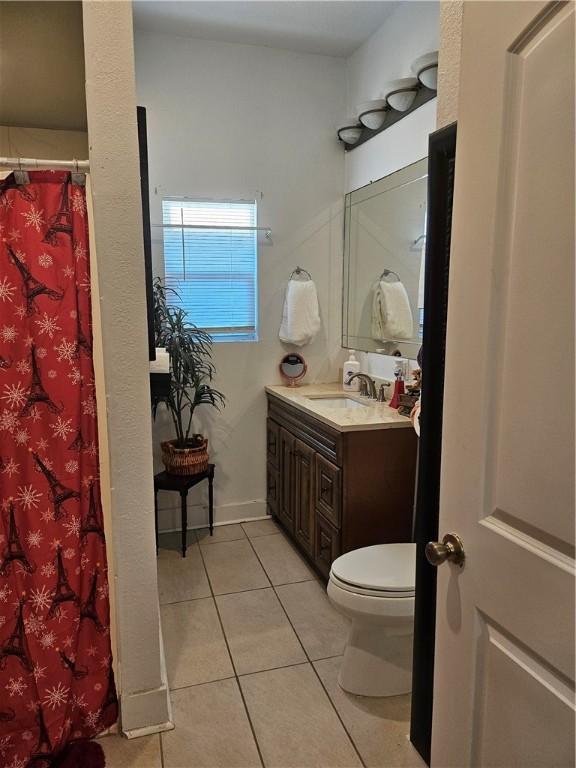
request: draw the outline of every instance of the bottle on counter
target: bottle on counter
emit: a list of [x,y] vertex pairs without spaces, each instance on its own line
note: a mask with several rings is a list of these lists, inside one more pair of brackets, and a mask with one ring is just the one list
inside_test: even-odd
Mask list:
[[399,405],[399,396],[405,393],[405,386],[404,375],[405,367],[403,362],[396,363],[395,380],[394,392],[388,407],[397,409]]
[[344,389],[348,391],[359,391],[360,383],[360,379],[354,379],[351,383],[347,383],[350,376],[360,371],[360,363],[356,359],[354,350],[351,350],[349,358],[343,365],[343,379],[342,384]]

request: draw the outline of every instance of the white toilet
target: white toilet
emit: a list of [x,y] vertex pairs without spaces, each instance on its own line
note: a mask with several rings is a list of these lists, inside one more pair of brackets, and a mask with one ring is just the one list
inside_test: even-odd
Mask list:
[[381,697],[404,694],[411,691],[415,580],[416,544],[403,543],[372,546],[352,551],[336,559],[332,564],[327,592],[329,598],[336,609],[353,621],[350,631],[339,676],[339,684],[344,690],[357,695]]

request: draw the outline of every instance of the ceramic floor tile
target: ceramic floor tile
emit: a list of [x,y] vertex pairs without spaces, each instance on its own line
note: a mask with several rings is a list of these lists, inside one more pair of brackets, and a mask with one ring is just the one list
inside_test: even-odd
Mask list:
[[160,604],[169,603],[207,597],[211,596],[210,588],[199,549],[198,544],[194,543],[188,547],[186,558],[182,557],[180,552],[173,549],[160,548],[158,554],[158,587]]
[[216,601],[236,671],[240,675],[303,662],[307,660],[300,644],[272,588],[221,596]]
[[167,669],[170,688],[178,688],[230,677],[234,674],[213,599],[209,598],[161,606],[162,630],[165,648]]
[[269,768],[349,768],[362,765],[327,696],[310,665],[305,664],[241,677],[240,682],[265,765]]
[[277,593],[310,659],[315,660],[343,654],[350,625],[349,621],[334,609],[327,598],[324,586],[316,581],[298,583],[277,587]]
[[106,736],[98,740],[104,751],[106,760],[106,768],[161,768],[162,764],[160,744],[160,738],[158,734],[129,740],[119,735]]
[[365,763],[370,768],[387,768],[391,766],[406,768],[422,764],[414,749],[407,739],[410,726],[410,695],[381,698],[357,696],[347,693],[339,687],[337,680],[342,658],[334,658],[315,662],[314,665],[341,718]]
[[281,532],[275,535],[263,536],[250,540],[272,584],[279,585],[301,581],[315,579],[315,574]]
[[231,524],[230,525],[214,526],[213,533],[212,537],[208,528],[197,529],[196,534],[197,540],[203,545],[211,544],[242,539],[246,538],[243,528],[240,524]]
[[230,541],[201,546],[206,569],[215,595],[245,591],[269,586],[269,582],[267,577],[252,549],[249,541],[246,539],[238,541]]
[[171,694],[175,729],[162,734],[164,768],[254,768],[261,765],[257,749],[236,680],[230,679],[175,691]]
[[280,528],[276,522],[271,518],[263,520],[260,520],[243,523],[242,527],[246,535],[250,538],[256,538],[262,536],[280,533]]

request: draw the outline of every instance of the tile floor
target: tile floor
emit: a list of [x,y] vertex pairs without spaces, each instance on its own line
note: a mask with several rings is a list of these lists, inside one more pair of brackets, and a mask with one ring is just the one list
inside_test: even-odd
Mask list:
[[335,768],[393,768],[415,768],[422,764],[408,741],[410,696],[376,699],[352,696],[339,689],[337,677],[349,623],[330,606],[323,585],[272,519],[217,527],[212,538],[206,530],[189,533],[190,546],[185,560],[179,554],[179,534],[162,534],[157,564],[163,632],[175,730],[129,741],[117,735],[102,738],[109,768]]

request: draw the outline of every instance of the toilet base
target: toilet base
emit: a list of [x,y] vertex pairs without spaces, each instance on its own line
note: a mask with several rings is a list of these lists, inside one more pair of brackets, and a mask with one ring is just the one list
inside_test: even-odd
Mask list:
[[412,634],[386,634],[381,625],[354,620],[351,627],[338,680],[340,687],[347,692],[357,695],[376,697],[393,696],[410,693],[412,686],[412,660],[413,638]]

